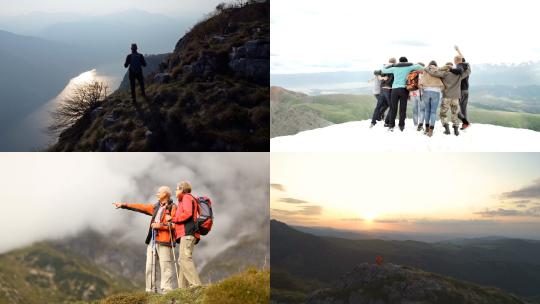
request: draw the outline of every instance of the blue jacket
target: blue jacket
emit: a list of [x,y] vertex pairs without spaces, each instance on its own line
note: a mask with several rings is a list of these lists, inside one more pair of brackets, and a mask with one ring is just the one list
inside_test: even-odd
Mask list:
[[406,87],[407,79],[408,74],[413,71],[419,70],[423,70],[425,68],[419,65],[415,64],[410,66],[395,67],[383,68],[380,72],[387,74],[393,74],[394,76],[394,80],[392,85],[392,89],[399,88],[404,88]]

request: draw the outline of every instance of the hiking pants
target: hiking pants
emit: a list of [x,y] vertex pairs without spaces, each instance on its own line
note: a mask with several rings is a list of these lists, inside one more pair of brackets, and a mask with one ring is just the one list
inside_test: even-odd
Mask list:
[[425,106],[423,98],[420,97],[422,96],[410,96],[411,100],[413,104],[413,119],[414,125],[422,124],[424,120]]
[[380,118],[382,113],[384,113],[380,111],[383,109],[383,101],[386,105],[382,92],[381,94],[377,94],[375,95],[377,102],[373,113],[372,118],[371,124],[375,125],[378,119],[379,120]]
[[141,73],[133,72],[129,72],[129,77],[131,92],[132,100],[136,102],[136,85],[135,81],[137,80],[139,83],[142,95],[146,97],[144,83],[144,78],[142,72]]
[[441,122],[443,125],[448,124],[448,122],[447,113],[450,108],[451,111],[451,120],[454,126],[458,126],[458,115],[460,110],[459,107],[459,99],[455,99],[443,98],[442,101],[440,114]]
[[179,283],[179,288],[186,288],[190,286],[188,285],[198,286],[202,284],[200,280],[199,276],[192,258],[192,255],[196,240],[195,236],[183,236],[180,240],[179,266],[180,270]]
[[461,98],[459,103],[460,107],[459,119],[463,120],[464,119],[468,119],[467,116],[467,107],[469,96],[469,91],[467,90],[462,90],[461,93]]
[[374,109],[372,117],[372,121],[371,124],[376,124],[376,122],[380,115],[378,114],[380,109],[381,101],[381,94],[374,94],[374,95],[376,99],[376,105]]
[[173,281],[174,275],[173,270],[174,264],[171,249],[171,247],[159,244],[156,244],[157,253],[156,254],[155,260],[153,260],[152,255],[152,246],[150,245],[147,246],[146,268],[146,291],[151,293],[154,289],[154,282],[157,282],[157,278],[154,277],[157,271],[153,271],[159,261],[160,274],[161,282],[161,290],[166,292],[173,289]]
[[[379,117],[380,117],[384,116],[385,111],[389,109],[389,107],[391,99],[391,89],[389,89],[381,88],[381,98],[383,99],[382,102],[381,108],[379,112]],[[389,113],[388,113],[385,118],[385,124],[389,124]]]
[[426,90],[423,91],[423,96],[422,96],[425,106],[425,111],[424,118],[425,124],[429,124],[431,126],[435,126],[436,120],[437,108],[438,108],[441,97],[441,92]]
[[389,124],[390,127],[395,127],[395,120],[397,115],[398,107],[399,105],[399,126],[402,130],[405,126],[406,112],[407,103],[409,92],[404,88],[396,88],[392,90],[391,95],[390,110],[389,115],[391,115],[389,119],[390,119]]

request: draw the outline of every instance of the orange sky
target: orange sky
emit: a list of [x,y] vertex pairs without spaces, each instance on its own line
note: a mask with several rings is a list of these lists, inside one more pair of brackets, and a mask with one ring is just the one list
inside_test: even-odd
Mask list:
[[311,226],[325,226],[343,229],[407,231],[438,233],[452,230],[487,231],[494,229],[509,229],[516,233],[522,229],[540,228],[540,154],[454,153],[449,154],[439,153],[372,153],[322,153],[314,154],[271,153],[271,217],[292,224]]

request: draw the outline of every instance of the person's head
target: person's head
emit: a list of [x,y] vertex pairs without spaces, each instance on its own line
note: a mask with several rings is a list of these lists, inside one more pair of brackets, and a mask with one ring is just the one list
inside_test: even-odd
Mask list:
[[132,52],[136,52],[138,48],[136,43],[132,43],[131,46],[131,48]]
[[171,196],[171,189],[167,186],[162,186],[158,188],[156,195],[156,197],[160,203],[165,203],[169,201]]
[[405,57],[400,57],[399,60],[399,62],[404,63],[408,62],[408,59]]
[[437,62],[434,60],[433,60],[429,62],[429,66],[433,66],[437,67]]
[[189,193],[191,193],[192,189],[192,187],[190,183],[186,181],[183,181],[177,184],[176,193],[177,198],[180,199],[182,198],[184,194]]
[[460,56],[458,55],[454,57],[454,62],[456,65],[462,63],[463,61],[462,62],[463,58]]
[[392,57],[389,59],[389,63],[391,64],[395,64],[397,62],[396,59],[397,58]]
[[421,62],[418,62],[417,64],[423,67],[425,67],[425,64]]

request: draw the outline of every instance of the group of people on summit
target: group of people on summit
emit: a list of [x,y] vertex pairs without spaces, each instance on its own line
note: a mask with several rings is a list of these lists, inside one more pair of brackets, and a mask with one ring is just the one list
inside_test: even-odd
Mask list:
[[[444,128],[444,134],[451,134],[449,125],[451,121],[455,136],[459,136],[459,129],[464,130],[470,126],[467,116],[468,90],[469,85],[468,80],[472,68],[465,60],[458,47],[454,47],[458,53],[454,58],[454,62],[449,62],[440,68],[433,59],[427,66],[420,62],[416,64],[408,62],[406,57],[400,57],[397,63],[395,58],[390,58],[388,64],[383,69],[374,71],[374,88],[373,92],[377,100],[370,127],[374,127],[378,121],[384,120],[384,126],[388,127],[390,131],[394,131],[396,118],[399,112],[399,121],[398,126],[402,132],[405,127],[405,123],[407,107],[407,101],[411,101],[413,105],[413,121],[418,131],[424,131],[425,135],[432,137],[437,118],[437,108],[441,105],[439,117]],[[448,115],[449,109],[451,114],[449,120]],[[459,119],[463,123],[459,127]],[[384,114],[388,108],[388,114]]]

